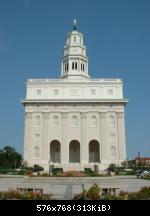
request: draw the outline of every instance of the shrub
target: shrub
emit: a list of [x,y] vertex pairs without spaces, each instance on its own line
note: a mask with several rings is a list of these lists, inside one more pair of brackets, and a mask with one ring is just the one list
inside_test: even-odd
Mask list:
[[77,200],[90,200],[90,198],[88,198],[86,194],[87,194],[87,191],[85,189],[84,191],[78,194],[75,194],[74,198],[72,199]]
[[115,172],[116,170],[116,165],[115,164],[111,164],[109,165],[109,169],[111,172]]
[[36,164],[34,164],[33,168],[33,172],[37,172],[45,170],[44,169],[44,168]]
[[99,200],[100,198],[100,190],[99,186],[95,183],[90,187],[91,188],[87,191],[83,189],[83,191],[81,193],[77,194],[75,194],[74,199],[75,200]]
[[41,176],[44,177],[49,177],[52,176],[48,173],[42,173]]
[[54,175],[54,176],[58,174],[59,173],[63,173],[63,168],[53,168],[52,171],[52,175]]
[[33,167],[24,167],[23,169],[28,171],[33,172]]
[[84,168],[84,171],[86,176],[90,176],[93,172],[91,168]]
[[7,191],[3,192],[0,192],[0,199],[3,200],[1,199],[6,200],[12,199],[23,200],[48,200],[52,199],[53,194],[46,194],[31,192],[25,193],[23,194],[17,191]]
[[87,197],[93,200],[99,200],[100,198],[100,187],[96,184],[98,183],[94,183],[87,192]]
[[99,167],[96,163],[94,166],[94,171],[97,173],[99,173]]
[[20,195],[22,194],[17,191],[15,191],[11,190],[13,191],[9,191],[1,192],[0,195],[0,199],[21,199],[22,196]]
[[67,171],[63,173],[63,176],[66,177],[82,177],[86,175],[82,172],[80,171],[79,171]]
[[19,175],[23,175],[27,174],[27,171],[24,169],[20,170],[16,173]]
[[107,194],[105,196],[104,194],[103,200],[123,200],[123,198],[119,196]]
[[126,175],[135,175],[135,171],[127,171],[123,174]]
[[[95,176],[99,176],[98,172],[96,171],[92,171],[92,169],[90,168],[84,168],[85,176],[89,176],[90,178],[90,176],[94,177]],[[97,169],[97,167],[94,168]]]
[[145,187],[141,188],[138,192],[132,192],[128,193],[128,200],[150,200],[150,187]]
[[145,176],[140,177],[143,179],[150,180],[150,175],[147,175]]
[[0,169],[0,174],[5,174],[12,173],[14,171],[11,169]]

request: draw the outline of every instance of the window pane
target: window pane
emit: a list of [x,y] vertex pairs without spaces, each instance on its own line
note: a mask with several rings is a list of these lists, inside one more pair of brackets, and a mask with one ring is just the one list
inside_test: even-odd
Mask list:
[[39,147],[37,145],[34,149],[34,156],[35,158],[39,158]]
[[35,122],[36,126],[40,126],[40,116],[36,116],[35,118]]
[[109,127],[115,127],[115,120],[114,116],[109,116]]
[[72,119],[72,127],[77,127],[78,121],[77,116],[73,116]]
[[58,127],[58,116],[54,116],[53,119],[53,127]]
[[113,146],[111,146],[111,157],[114,158],[116,157],[116,148]]
[[39,89],[37,89],[37,95],[41,95],[41,90]]
[[95,95],[95,89],[92,89],[91,91],[91,95]]
[[58,89],[54,89],[54,95],[58,95]]
[[92,116],[91,119],[91,127],[97,127],[97,120],[96,116]]

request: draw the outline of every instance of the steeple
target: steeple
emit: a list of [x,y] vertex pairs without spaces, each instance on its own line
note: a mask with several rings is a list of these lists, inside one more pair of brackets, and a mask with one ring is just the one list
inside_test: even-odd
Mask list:
[[76,30],[77,28],[77,23],[76,19],[74,19],[73,26],[73,30]]
[[76,19],[74,19],[73,24],[73,29],[72,31],[68,33],[66,41],[66,45],[65,45],[62,59],[61,68],[61,78],[64,79],[69,79],[78,80],[87,79],[89,78],[88,71],[88,58],[86,54],[86,48],[83,43],[83,38],[84,38],[83,34],[78,31],[77,28],[77,23]]

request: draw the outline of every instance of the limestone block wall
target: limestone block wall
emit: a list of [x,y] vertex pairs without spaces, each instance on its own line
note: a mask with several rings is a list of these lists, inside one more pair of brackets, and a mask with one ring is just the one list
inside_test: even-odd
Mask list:
[[[119,165],[122,161],[126,159],[125,137],[124,116],[124,106],[114,104],[114,106],[107,105],[103,106],[99,104],[94,106],[88,105],[79,104],[75,106],[66,104],[60,105],[52,104],[42,105],[37,106],[33,105],[26,106],[25,119],[24,147],[24,158],[28,163],[30,165],[37,164],[41,164],[42,166],[47,167],[50,159],[50,143],[54,140],[59,141],[60,145],[60,159],[61,165],[69,165],[69,145],[72,140],[77,140],[80,144],[80,164],[89,166],[89,145],[90,141],[94,140],[98,141],[99,145],[100,162],[99,164],[103,167],[105,167],[112,163]],[[71,119],[75,116],[78,119]],[[93,115],[95,117],[92,119]]]

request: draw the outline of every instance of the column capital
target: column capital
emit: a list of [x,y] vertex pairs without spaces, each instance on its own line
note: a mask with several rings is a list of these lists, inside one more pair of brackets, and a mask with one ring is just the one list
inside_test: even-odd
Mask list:
[[32,113],[28,113],[30,112],[26,113],[28,112],[25,113],[25,118],[28,119],[32,119]]
[[43,113],[43,119],[49,119],[49,113]]
[[81,112],[81,118],[87,118],[87,112]]
[[68,112],[62,112],[62,117],[63,119],[67,119],[68,117]]
[[100,118],[103,119],[107,118],[106,117],[106,112],[101,112],[100,114]]
[[120,119],[124,118],[124,112],[117,112],[116,114],[118,119]]

